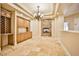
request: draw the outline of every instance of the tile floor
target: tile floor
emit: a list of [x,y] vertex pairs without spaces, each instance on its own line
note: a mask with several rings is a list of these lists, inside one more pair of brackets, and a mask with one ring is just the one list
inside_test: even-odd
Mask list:
[[31,39],[24,41],[20,43],[15,46],[8,46],[4,47],[4,48],[1,53],[2,56],[64,56],[65,54],[64,50],[63,49],[59,43],[58,44],[57,40],[54,39],[49,37],[42,37],[44,38],[36,39]]

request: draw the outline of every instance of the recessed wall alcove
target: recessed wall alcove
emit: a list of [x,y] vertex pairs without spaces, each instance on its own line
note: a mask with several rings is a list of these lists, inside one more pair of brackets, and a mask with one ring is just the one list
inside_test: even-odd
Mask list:
[[52,34],[51,29],[52,26],[51,25],[51,20],[47,19],[43,20],[41,22],[41,35],[44,36],[51,36],[51,32]]

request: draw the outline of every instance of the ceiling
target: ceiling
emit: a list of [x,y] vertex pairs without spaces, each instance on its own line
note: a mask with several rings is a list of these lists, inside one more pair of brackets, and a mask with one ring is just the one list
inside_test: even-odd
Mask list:
[[39,12],[45,15],[53,13],[54,9],[53,5],[54,7],[54,4],[52,3],[18,3],[18,5],[19,5],[24,8],[24,9],[28,11],[32,14],[36,13],[37,11],[37,6],[40,6],[39,10],[41,11]]
[[64,10],[64,16],[73,15],[71,14],[79,13],[79,3],[65,3],[63,4]]
[[[49,17],[50,14],[52,16],[54,15],[55,16],[56,13],[60,12],[61,13],[62,12],[64,14],[64,16],[67,16],[71,14],[78,13],[79,12],[79,4],[78,3],[17,3],[18,5],[21,6],[23,9],[27,10],[31,14],[33,15],[35,13],[37,12],[37,6],[40,6],[39,10],[40,9],[40,13],[41,13],[46,16],[45,18],[47,17],[47,18],[51,18]],[[62,11],[61,10],[62,10]],[[61,12],[60,11],[61,11]],[[52,18],[52,17],[51,17]]]

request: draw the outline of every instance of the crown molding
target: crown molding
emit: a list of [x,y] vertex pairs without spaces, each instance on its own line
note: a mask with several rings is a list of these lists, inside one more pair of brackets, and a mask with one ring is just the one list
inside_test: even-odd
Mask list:
[[26,10],[18,4],[16,3],[12,3],[15,5],[20,8],[24,11],[28,13],[30,16],[33,16],[30,12]]

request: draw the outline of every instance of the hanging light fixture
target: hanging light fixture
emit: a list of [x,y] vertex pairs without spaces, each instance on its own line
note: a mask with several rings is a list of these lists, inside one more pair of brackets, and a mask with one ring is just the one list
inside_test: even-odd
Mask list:
[[42,15],[39,10],[40,6],[37,6],[37,13],[34,14],[34,18],[38,20],[43,17],[43,13]]

